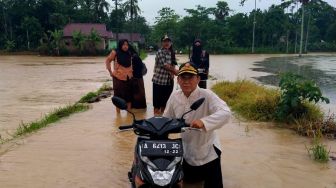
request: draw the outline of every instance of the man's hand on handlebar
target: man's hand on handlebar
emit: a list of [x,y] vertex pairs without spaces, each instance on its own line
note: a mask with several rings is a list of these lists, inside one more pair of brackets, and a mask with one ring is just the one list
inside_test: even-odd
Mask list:
[[195,120],[191,122],[190,127],[194,128],[201,129],[205,130],[204,123],[200,120]]

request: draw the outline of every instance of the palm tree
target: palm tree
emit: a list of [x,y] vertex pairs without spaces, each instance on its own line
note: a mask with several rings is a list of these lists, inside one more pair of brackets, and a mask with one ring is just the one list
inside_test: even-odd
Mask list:
[[217,7],[214,11],[214,16],[215,14],[216,19],[220,20],[224,20],[226,16],[227,17],[228,16],[230,11],[231,11],[229,7],[228,6],[227,2],[223,1],[218,1],[216,5],[217,5]]
[[134,15],[136,18],[139,14],[140,16],[141,11],[140,7],[138,5],[138,0],[127,0],[123,5],[122,7],[127,14],[128,12],[128,16],[129,15],[132,20]]
[[94,20],[95,18],[96,22],[99,22],[105,13],[105,11],[108,12],[110,7],[110,4],[105,0],[94,0],[92,6],[94,13],[93,12]]
[[116,41],[119,41],[119,39],[118,35],[120,31],[120,18],[118,14],[118,5],[120,5],[119,3],[123,0],[112,0],[115,1],[115,14],[116,12],[115,16],[117,17],[113,18],[117,21],[115,21],[116,25]]
[[133,42],[132,36],[133,30],[133,25],[134,27],[133,21],[134,15],[136,18],[139,14],[140,16],[141,10],[138,5],[138,0],[127,0],[123,5],[124,12],[128,13],[129,16],[130,14],[131,21],[132,25],[131,23],[130,41],[131,42]]
[[94,20],[96,22],[101,22],[101,19],[105,13],[109,11],[110,4],[105,0],[81,0],[77,2],[79,2],[79,6],[85,11],[89,18]]

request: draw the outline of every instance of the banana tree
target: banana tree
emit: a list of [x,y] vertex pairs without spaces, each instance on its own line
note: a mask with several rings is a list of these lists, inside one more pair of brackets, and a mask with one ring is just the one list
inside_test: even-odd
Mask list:
[[56,30],[54,31],[48,31],[50,34],[52,39],[52,43],[55,48],[56,51],[58,56],[60,55],[60,50],[62,43],[63,31],[61,30]]

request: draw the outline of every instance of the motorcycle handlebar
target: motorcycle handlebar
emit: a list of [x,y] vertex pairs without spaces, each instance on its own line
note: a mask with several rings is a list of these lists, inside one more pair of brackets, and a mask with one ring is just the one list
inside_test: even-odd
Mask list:
[[121,126],[120,125],[119,130],[124,130],[133,128],[133,125],[126,125],[125,126]]
[[[202,129],[194,128],[189,125],[191,124],[185,124],[184,129],[187,130],[201,131],[202,131]],[[183,129],[183,128],[182,127],[182,129]]]

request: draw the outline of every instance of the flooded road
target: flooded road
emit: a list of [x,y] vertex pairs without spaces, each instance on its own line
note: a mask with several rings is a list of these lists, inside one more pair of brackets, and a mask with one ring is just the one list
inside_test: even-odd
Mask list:
[[14,132],[21,122],[26,123],[38,119],[44,114],[51,111],[52,109],[76,102],[82,96],[90,91],[94,91],[101,86],[102,82],[109,78],[106,73],[104,66],[104,58],[91,58],[87,57],[79,58],[41,57],[35,56],[0,56],[0,135],[4,138],[8,138]]
[[[127,173],[132,162],[132,155],[135,138],[132,132],[117,132],[117,126],[131,123],[131,117],[124,112],[117,116],[109,98],[99,103],[93,104],[93,108],[87,112],[76,114],[36,133],[14,141],[6,145],[7,151],[1,151],[4,147],[0,148],[0,187],[88,187],[114,187],[119,188],[129,187],[127,180]],[[307,154],[305,147],[310,145],[310,140],[299,136],[291,131],[277,128],[267,123],[245,123],[235,120],[218,131],[223,149],[222,162],[224,185],[228,188],[270,188],[287,187],[336,188],[336,166],[334,161],[324,165],[312,161]],[[33,84],[27,87],[22,82],[22,90],[11,91],[14,96],[20,96],[19,92],[38,93],[42,91],[56,95],[59,100],[47,101],[38,105],[46,107],[46,112],[54,106],[63,105],[62,101],[72,102],[77,101],[79,96],[96,89],[108,78],[103,63],[104,58],[80,59],[75,58],[67,62],[76,62],[83,63],[67,66],[54,66],[46,65],[36,66],[52,75],[63,70],[57,77],[50,76],[50,84]],[[217,74],[233,80],[239,77],[248,77],[252,70],[246,67],[252,65],[253,61],[263,60],[266,56],[260,55],[247,55],[235,56],[211,56],[212,59],[222,62],[226,70],[212,71]],[[137,118],[151,117],[153,113],[151,103],[152,96],[151,77],[154,60],[154,56],[149,56],[145,61],[148,68],[148,74],[145,78],[148,107],[147,111],[141,110],[135,110]],[[56,83],[64,78],[78,79],[84,76],[89,80],[83,81],[70,81],[69,86],[65,86],[64,90],[52,89]],[[36,117],[32,118],[33,112],[27,112],[23,111],[22,119],[29,117],[36,120],[41,112],[35,113]],[[336,152],[335,140],[326,142],[331,152]],[[14,99],[23,106],[29,106],[34,102]],[[61,91],[66,91],[74,93],[64,98]],[[14,107],[7,111],[15,115],[18,110]],[[255,72],[252,76],[267,75],[267,73]],[[1,105],[3,105],[3,89],[0,93]],[[186,57],[177,57],[182,63]],[[216,66],[212,66],[211,71],[216,70]],[[43,83],[43,78],[35,79]],[[20,69],[24,65],[15,65]],[[36,90],[29,89],[35,85]],[[84,62],[95,62],[89,65]],[[34,109],[42,109],[36,105]],[[1,77],[4,71],[1,67]],[[0,67],[4,61],[0,60]],[[18,80],[25,80],[23,76]],[[5,64],[10,68],[12,65]],[[4,126],[2,122],[0,126]]]

